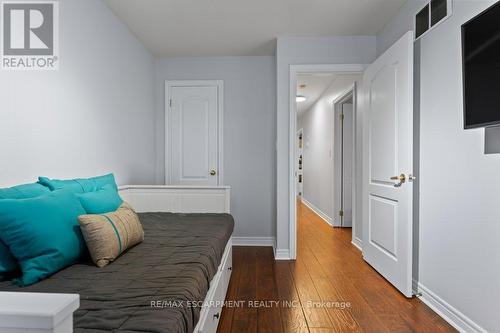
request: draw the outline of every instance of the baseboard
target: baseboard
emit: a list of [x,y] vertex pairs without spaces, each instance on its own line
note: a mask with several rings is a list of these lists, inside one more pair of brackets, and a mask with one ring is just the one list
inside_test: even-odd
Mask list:
[[275,253],[275,260],[290,260],[290,253],[289,249],[277,249]]
[[362,251],[362,244],[363,244],[362,240],[356,237],[352,239],[351,243],[360,251]]
[[252,246],[273,247],[273,251],[276,256],[276,239],[273,237],[232,237],[232,245],[235,246]]
[[314,212],[322,219],[328,224],[333,227],[333,223],[332,218],[331,218],[326,214],[303,197],[301,197],[301,200],[304,204],[305,205]]
[[473,321],[451,305],[442,299],[440,297],[420,283],[418,283],[418,292],[422,295],[419,295],[420,300],[428,306],[451,325],[460,332],[467,333],[487,333],[487,331]]

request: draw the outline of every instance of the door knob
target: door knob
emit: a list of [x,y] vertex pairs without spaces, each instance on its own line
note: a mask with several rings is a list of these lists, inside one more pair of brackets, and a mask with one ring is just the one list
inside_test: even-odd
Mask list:
[[211,171],[210,169],[210,174],[211,176],[215,176],[217,173],[218,172],[214,169],[212,169]]
[[397,180],[400,182],[396,184],[394,184],[394,187],[400,187],[404,182],[405,184],[406,179],[406,175],[403,173],[402,173],[398,176],[394,176],[389,178],[392,180]]

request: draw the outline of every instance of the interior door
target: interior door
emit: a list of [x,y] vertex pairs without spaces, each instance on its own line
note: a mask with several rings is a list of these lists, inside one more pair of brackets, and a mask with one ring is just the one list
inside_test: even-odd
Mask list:
[[367,68],[364,75],[365,107],[366,117],[364,143],[365,161],[363,206],[364,210],[363,233],[363,258],[406,296],[412,297],[412,208],[413,110],[413,33],[409,32],[404,36]]
[[170,92],[170,185],[217,186],[218,184],[218,86],[172,86]]
[[342,128],[341,131],[342,139],[341,146],[342,160],[341,173],[342,171],[341,182],[342,191],[341,198],[341,202],[343,214],[341,218],[342,220],[341,227],[352,227],[352,189],[353,185],[352,178],[353,156],[353,121],[354,109],[352,103],[342,103],[342,113],[343,115],[341,123]]
[[354,128],[353,124],[354,118],[354,106],[352,100],[352,96],[348,99],[334,103],[333,109],[334,113],[333,144],[333,189],[334,220],[333,222],[335,227],[352,227],[352,222],[353,204],[352,200],[353,190],[353,184],[352,175],[354,146],[353,145],[353,134]]

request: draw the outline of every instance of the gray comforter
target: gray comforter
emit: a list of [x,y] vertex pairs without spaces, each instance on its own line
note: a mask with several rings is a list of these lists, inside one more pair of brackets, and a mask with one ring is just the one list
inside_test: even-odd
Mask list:
[[9,282],[0,282],[0,291],[46,292],[61,293],[79,293],[81,298],[81,306],[75,313],[74,320],[75,332],[192,332],[199,318],[200,307],[187,306],[186,301],[203,301],[209,288],[209,282],[216,273],[226,245],[232,233],[234,225],[233,218],[227,214],[193,214],[148,213],[139,215],[145,231],[145,241],[131,249],[105,268],[98,268],[89,262],[83,262],[64,269],[46,280],[25,288],[14,286]]

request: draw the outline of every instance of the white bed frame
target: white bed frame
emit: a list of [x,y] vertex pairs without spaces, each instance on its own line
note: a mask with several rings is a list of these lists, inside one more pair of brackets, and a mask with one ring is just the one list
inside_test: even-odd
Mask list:
[[[79,306],[79,294],[56,294],[34,293],[0,292],[0,333],[69,333],[73,332],[73,314]],[[156,186],[147,186],[127,185],[119,188],[120,195],[135,208],[137,212],[165,212],[188,213],[230,213],[230,187],[225,186],[217,187]],[[232,241],[230,240],[225,249],[221,263],[216,274],[212,280],[200,314],[200,318],[195,328],[194,333],[216,333],[232,271]]]

